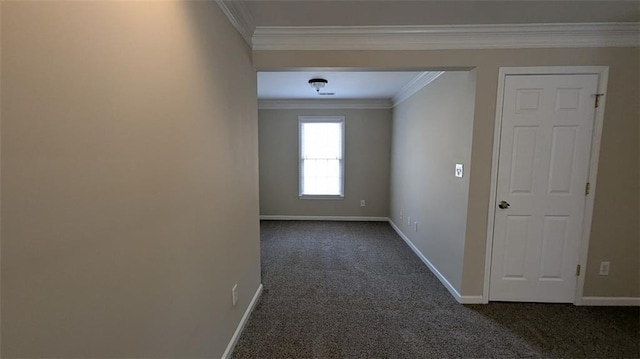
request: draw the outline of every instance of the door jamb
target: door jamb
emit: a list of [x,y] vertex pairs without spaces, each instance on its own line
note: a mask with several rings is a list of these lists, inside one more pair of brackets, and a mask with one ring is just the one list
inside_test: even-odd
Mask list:
[[[598,74],[598,94],[606,94],[609,66],[572,66],[570,67],[499,67],[496,113],[494,129],[494,140],[491,174],[491,187],[488,207],[487,236],[484,283],[482,300],[485,304],[489,302],[490,278],[494,231],[495,207],[497,192],[497,181],[502,117],[503,113],[504,89],[505,80],[507,75],[543,75]],[[596,183],[606,100],[606,95],[600,98],[599,107],[595,109],[594,127],[591,142],[591,150],[588,176],[587,180],[590,184],[590,192],[585,201],[584,216],[580,243],[579,264],[582,269],[577,281],[573,305],[581,305],[585,279],[586,267],[589,245],[595,194],[597,188]]]

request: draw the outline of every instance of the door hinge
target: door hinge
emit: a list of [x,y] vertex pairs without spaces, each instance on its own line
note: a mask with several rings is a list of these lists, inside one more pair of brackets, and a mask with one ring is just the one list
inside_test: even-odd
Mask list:
[[581,266],[579,263],[576,268],[576,276],[579,276],[581,271]]
[[590,191],[590,182],[587,182],[585,188],[585,195],[589,195]]
[[604,94],[602,93],[598,94],[595,94],[595,108],[598,108],[599,107],[600,99],[601,96],[604,96]]

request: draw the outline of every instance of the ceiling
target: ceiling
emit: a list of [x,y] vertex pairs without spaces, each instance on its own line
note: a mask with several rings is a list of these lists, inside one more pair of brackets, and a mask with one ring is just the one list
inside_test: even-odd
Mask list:
[[[423,72],[326,72],[318,71],[316,72],[258,72],[258,98],[262,100],[303,99],[391,99],[406,85]],[[336,93],[332,96],[326,96],[318,95],[308,82],[311,78],[325,78],[329,83],[320,91]]]
[[624,22],[636,22],[640,20],[640,1],[583,1],[579,0],[551,1],[526,1],[522,0],[494,1],[477,0],[473,1],[461,1],[455,0],[443,1],[421,0],[423,1],[345,0],[334,1],[330,0],[241,0],[251,18],[254,26],[381,26],[404,25],[443,25],[488,24],[557,23]]
[[[277,48],[311,46],[310,42],[319,41],[324,46],[323,33],[291,33],[291,27],[365,26],[391,27],[395,26],[450,25],[475,25],[575,23],[630,23],[640,21],[640,0],[625,1],[613,0],[598,1],[568,0],[544,1],[510,0],[501,1],[479,0],[471,1],[449,0],[445,1],[429,0],[219,0],[235,3],[240,27],[235,25],[250,45],[254,29],[276,29],[281,26],[288,30],[274,39]],[[258,98],[262,100],[307,99],[391,99],[406,85],[422,73],[420,72],[258,72]],[[334,92],[335,96],[319,96],[307,81],[316,77],[326,78],[329,82],[322,92]],[[345,45],[349,49],[372,38],[355,36],[356,42]],[[328,33],[327,40],[350,40],[342,34]],[[374,40],[385,40],[384,35],[378,35]],[[298,40],[291,45],[288,41]],[[447,33],[442,36],[449,36],[454,33]],[[252,45],[255,49],[255,37]]]

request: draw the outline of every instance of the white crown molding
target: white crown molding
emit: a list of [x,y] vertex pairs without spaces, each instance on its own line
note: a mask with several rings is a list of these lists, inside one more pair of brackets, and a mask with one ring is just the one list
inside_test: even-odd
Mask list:
[[354,100],[340,99],[332,100],[320,99],[316,100],[296,99],[292,99],[288,100],[258,100],[258,109],[388,109],[392,107],[391,101],[386,99],[362,99]]
[[529,48],[588,47],[640,47],[640,23],[577,23],[555,24],[525,24],[418,26],[369,26],[267,27],[257,26],[253,34],[252,41],[254,50],[420,50],[465,49]]
[[241,35],[250,47],[252,47],[252,37],[255,27],[255,22],[247,9],[243,1],[224,0],[216,0],[216,2],[231,23]]
[[431,71],[427,72],[423,72],[418,75],[399,90],[397,94],[392,98],[392,103],[394,107],[401,103],[432,82],[444,73],[444,71]]

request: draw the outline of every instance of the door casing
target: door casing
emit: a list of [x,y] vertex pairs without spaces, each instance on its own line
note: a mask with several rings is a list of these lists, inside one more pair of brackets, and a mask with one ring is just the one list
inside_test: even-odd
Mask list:
[[577,280],[574,301],[574,305],[581,305],[585,279],[585,271],[588,252],[594,201],[597,186],[596,182],[606,99],[606,94],[609,66],[574,66],[570,67],[500,67],[499,72],[496,111],[494,130],[493,150],[491,176],[491,188],[488,209],[487,238],[484,283],[482,300],[485,304],[489,302],[490,278],[494,230],[494,222],[496,207],[497,184],[501,129],[503,113],[504,87],[506,75],[560,75],[583,74],[598,74],[598,94],[605,94],[600,97],[599,107],[595,109],[595,115],[589,166],[588,179],[590,186],[590,192],[585,202],[583,227],[580,242],[579,264],[582,268]]

